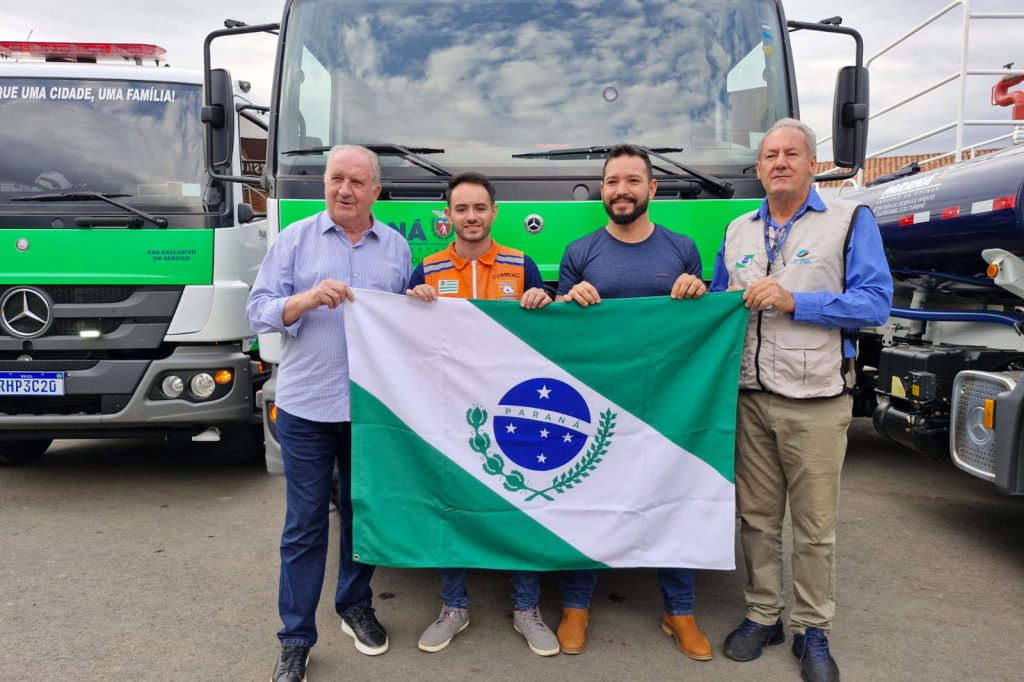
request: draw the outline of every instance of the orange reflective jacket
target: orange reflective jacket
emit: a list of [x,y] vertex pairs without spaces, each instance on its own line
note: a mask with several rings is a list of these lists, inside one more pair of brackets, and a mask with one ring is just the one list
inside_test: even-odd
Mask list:
[[524,292],[525,260],[523,252],[502,246],[492,240],[491,248],[474,262],[460,257],[456,252],[454,242],[446,249],[424,258],[422,265],[425,281],[436,289],[441,296],[497,300],[520,300]]

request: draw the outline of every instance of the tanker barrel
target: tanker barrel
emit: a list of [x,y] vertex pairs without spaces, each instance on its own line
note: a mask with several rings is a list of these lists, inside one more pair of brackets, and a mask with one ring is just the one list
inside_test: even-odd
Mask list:
[[999,248],[1024,257],[1024,147],[1016,147],[969,161],[875,186],[852,194],[847,198],[868,205],[876,215],[890,266],[895,270],[933,271],[972,277],[984,276],[987,265],[980,253],[987,248]]

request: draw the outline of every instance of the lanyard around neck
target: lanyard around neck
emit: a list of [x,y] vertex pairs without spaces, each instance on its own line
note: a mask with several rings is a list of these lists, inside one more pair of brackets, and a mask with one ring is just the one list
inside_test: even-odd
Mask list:
[[781,253],[783,245],[797,216],[795,216],[787,223],[781,227],[777,227],[778,233],[778,239],[773,249],[771,242],[770,234],[771,226],[771,218],[769,214],[764,221],[764,236],[766,253],[769,264],[773,264],[778,254]]

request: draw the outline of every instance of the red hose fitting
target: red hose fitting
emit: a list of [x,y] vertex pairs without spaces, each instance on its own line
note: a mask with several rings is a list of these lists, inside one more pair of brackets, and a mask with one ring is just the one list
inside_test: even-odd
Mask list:
[[992,104],[995,106],[1012,106],[1012,112],[1011,116],[1013,120],[1024,120],[1024,91],[1008,92],[1009,88],[1024,81],[1024,75],[1009,75],[1004,77],[992,88]]

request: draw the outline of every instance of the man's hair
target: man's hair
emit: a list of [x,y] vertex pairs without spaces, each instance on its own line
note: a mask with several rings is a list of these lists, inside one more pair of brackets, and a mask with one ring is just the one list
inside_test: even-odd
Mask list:
[[763,149],[764,140],[773,132],[780,129],[794,129],[798,131],[803,135],[810,157],[816,157],[817,140],[815,132],[808,125],[797,119],[791,118],[784,118],[777,121],[765,134],[759,143],[757,153],[759,159]]
[[368,148],[358,145],[353,145],[343,144],[333,146],[329,152],[326,161],[324,178],[327,179],[327,169],[335,156],[339,153],[350,150],[356,151],[364,155],[370,163],[372,174],[372,181],[375,186],[381,184],[381,164],[378,155]]
[[648,154],[637,146],[630,144],[622,143],[617,144],[610,148],[602,170],[602,178],[606,172],[608,164],[612,159],[627,156],[637,157],[643,159],[647,172],[648,180],[653,179],[653,168]]
[[495,204],[495,191],[491,182],[487,176],[481,173],[469,171],[456,175],[449,180],[445,198],[450,207],[452,191],[458,186],[462,184],[469,184],[478,185],[484,188],[488,193],[492,204]]

